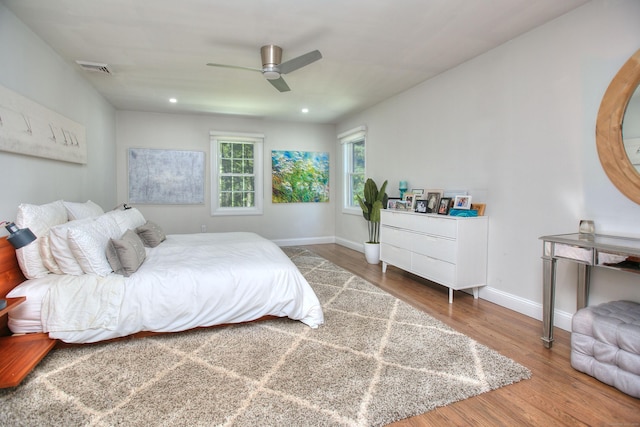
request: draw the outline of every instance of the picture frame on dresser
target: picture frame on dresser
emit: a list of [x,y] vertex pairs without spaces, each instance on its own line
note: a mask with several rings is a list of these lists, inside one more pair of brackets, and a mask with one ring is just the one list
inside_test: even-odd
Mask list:
[[459,195],[455,197],[454,202],[454,208],[457,209],[470,209],[471,207],[471,196],[467,195]]
[[397,202],[402,200],[398,197],[389,197],[388,199],[386,208],[389,209],[396,209],[397,207]]
[[448,215],[450,208],[452,198],[448,197],[442,197],[439,202],[438,212],[437,213],[441,215]]
[[477,210],[478,217],[479,216],[484,216],[485,211],[486,207],[486,204],[480,203],[472,203],[471,206],[471,210]]
[[406,210],[407,208],[407,202],[403,200],[397,200],[395,204],[395,209],[398,210]]
[[422,213],[427,213],[429,212],[428,207],[428,203],[430,202],[426,199],[417,199],[415,203],[415,212]]
[[425,192],[424,189],[411,189],[410,193],[412,193],[417,196],[421,196],[424,195]]
[[405,193],[403,199],[403,200],[406,204],[406,209],[411,210],[411,211],[415,210],[416,195],[412,193]]
[[439,202],[442,195],[440,192],[428,192],[426,197],[427,203],[427,213],[436,213],[439,207]]

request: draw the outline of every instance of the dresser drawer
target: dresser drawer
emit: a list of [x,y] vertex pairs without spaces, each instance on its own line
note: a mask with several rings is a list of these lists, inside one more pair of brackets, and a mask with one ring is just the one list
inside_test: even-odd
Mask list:
[[457,236],[457,224],[456,220],[439,217],[435,215],[418,214],[414,213],[387,211],[383,210],[381,213],[381,222],[382,226],[389,226],[397,228],[406,229],[415,232],[423,233],[455,239]]
[[457,222],[454,220],[431,216],[427,216],[429,217],[422,219],[418,217],[413,229],[416,231],[436,236],[440,236],[455,239],[457,236]]
[[454,240],[437,237],[430,235],[425,235],[411,234],[411,244],[410,249],[414,252],[454,264],[456,263],[457,246],[457,242]]
[[406,249],[400,248],[389,244],[381,243],[380,250],[380,258],[382,261],[395,266],[401,269],[406,270],[411,270],[411,262],[412,256],[410,251]]
[[391,227],[381,226],[380,231],[380,242],[390,244],[394,246],[409,249],[411,249],[412,245],[412,241],[415,234],[405,230]]
[[422,255],[413,253],[411,259],[411,271],[423,277],[446,286],[450,286],[455,283],[456,265],[440,260]]

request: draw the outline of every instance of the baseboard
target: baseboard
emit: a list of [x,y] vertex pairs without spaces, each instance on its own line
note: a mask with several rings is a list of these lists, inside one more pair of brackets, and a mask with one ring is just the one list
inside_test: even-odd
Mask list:
[[289,239],[283,239],[273,240],[273,242],[282,247],[291,246],[308,245],[337,243],[335,236],[327,236],[325,237],[299,238]]
[[[479,298],[486,300],[519,313],[533,318],[542,321],[542,317],[543,309],[542,304],[522,298],[488,286],[480,287]],[[291,246],[334,243],[362,253],[364,251],[362,242],[355,242],[338,237],[332,236],[327,237],[274,240],[274,242],[280,246]],[[573,314],[559,310],[554,310],[554,326],[567,331],[571,331],[571,323]]]
[[[543,310],[542,304],[525,299],[488,286],[480,288],[479,297],[488,301],[541,321]],[[571,331],[571,321],[574,314],[559,310],[554,310],[554,326],[567,331]]]
[[[542,321],[542,317],[543,309],[542,304],[525,299],[488,286],[480,288],[479,297],[488,301],[530,317]],[[567,331],[571,331],[571,322],[573,314],[559,310],[554,310],[554,326]],[[355,242],[336,237],[335,243],[363,253],[363,244],[360,242]]]
[[364,251],[363,242],[355,243],[357,242],[350,241],[342,238],[336,237],[335,239],[335,243],[348,248],[359,252],[364,253]]

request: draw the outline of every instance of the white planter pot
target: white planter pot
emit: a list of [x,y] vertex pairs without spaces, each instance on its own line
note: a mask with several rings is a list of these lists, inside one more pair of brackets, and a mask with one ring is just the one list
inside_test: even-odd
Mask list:
[[379,264],[380,260],[380,243],[368,243],[364,242],[364,248],[365,258],[369,264]]

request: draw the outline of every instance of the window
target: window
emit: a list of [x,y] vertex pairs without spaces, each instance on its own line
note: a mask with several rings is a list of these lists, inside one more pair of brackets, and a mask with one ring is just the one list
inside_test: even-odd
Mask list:
[[343,211],[357,213],[361,212],[356,195],[362,195],[364,190],[366,161],[365,160],[365,150],[366,128],[362,126],[338,135],[338,139],[343,146],[344,186],[344,192]]
[[262,214],[263,198],[263,176],[262,172],[263,156],[263,135],[252,134],[220,133],[211,132],[211,215],[257,215]]

